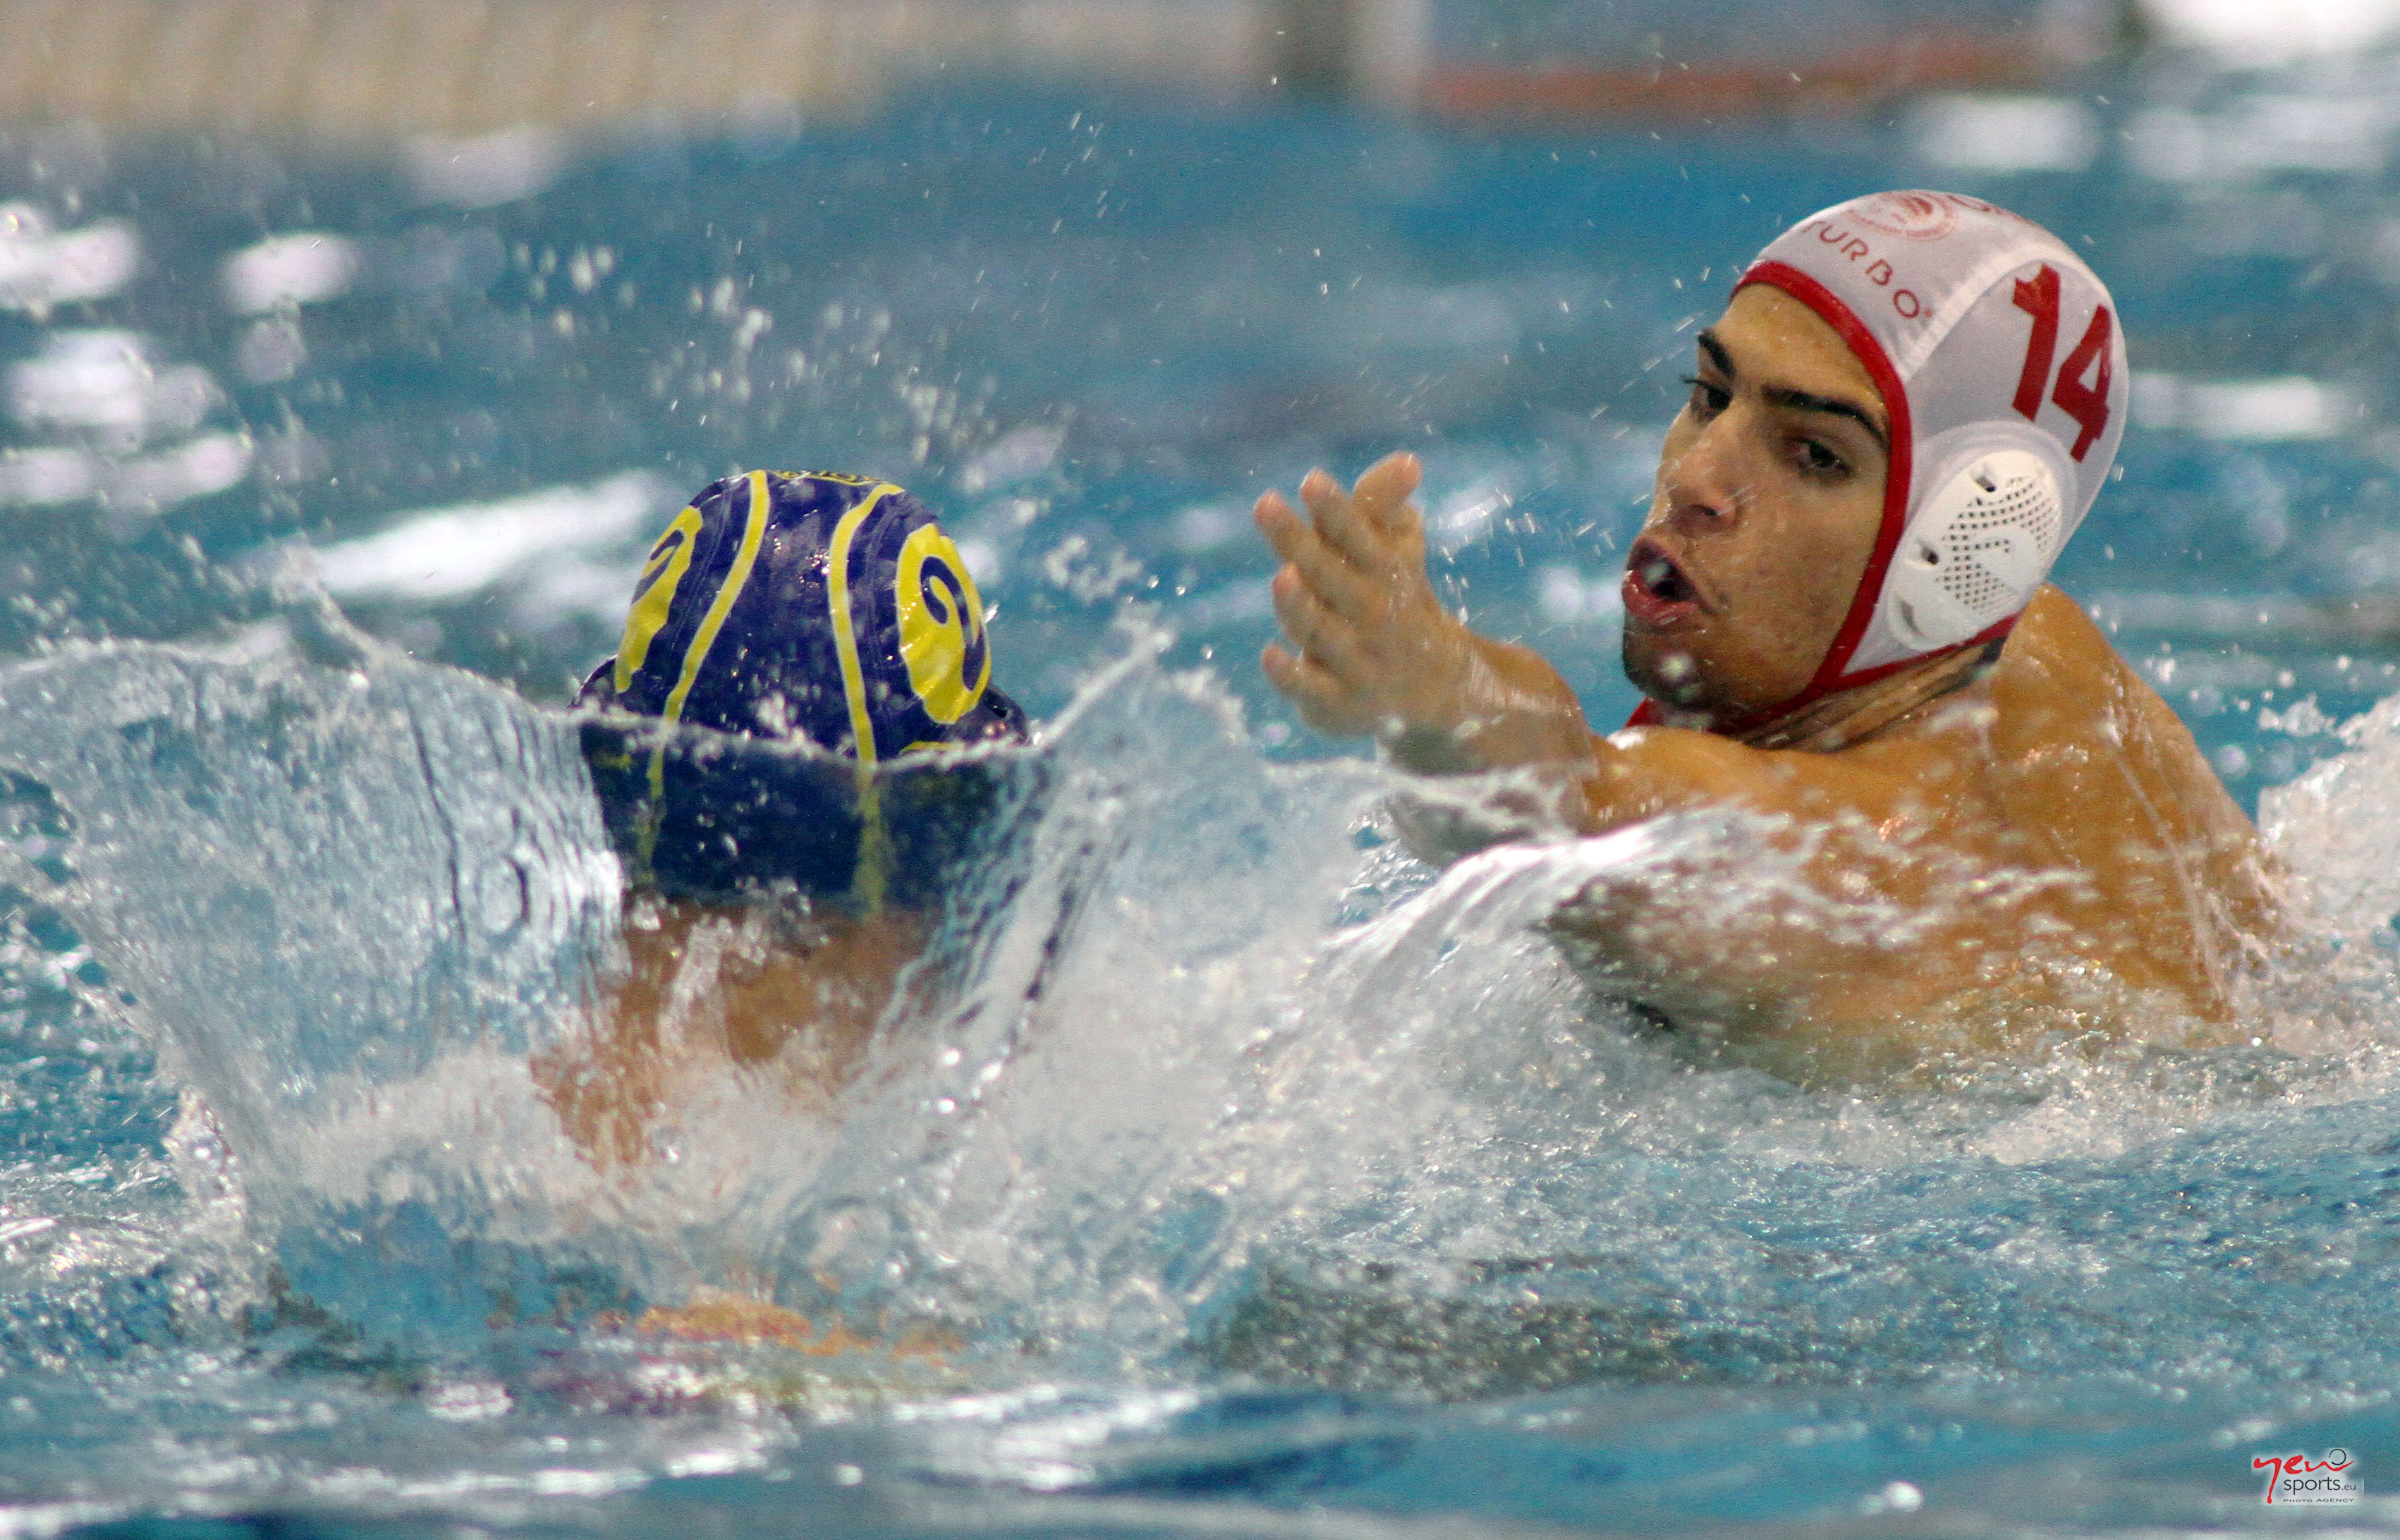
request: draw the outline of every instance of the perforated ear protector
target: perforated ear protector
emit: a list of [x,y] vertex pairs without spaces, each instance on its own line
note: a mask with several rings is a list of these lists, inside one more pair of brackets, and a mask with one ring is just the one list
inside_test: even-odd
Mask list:
[[1926,500],[1906,532],[1887,575],[1878,622],[1911,654],[1931,653],[1963,644],[2023,609],[2045,577],[2065,539],[2066,521],[2058,477],[2044,457],[2019,447],[1977,454]]

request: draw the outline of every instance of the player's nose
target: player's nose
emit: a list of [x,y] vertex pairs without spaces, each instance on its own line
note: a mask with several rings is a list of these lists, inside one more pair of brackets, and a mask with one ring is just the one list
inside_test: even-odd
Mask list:
[[1730,527],[1739,520],[1753,470],[1748,463],[1746,438],[1737,419],[1739,403],[1708,420],[1692,438],[1662,462],[1658,503],[1652,515],[1693,533]]

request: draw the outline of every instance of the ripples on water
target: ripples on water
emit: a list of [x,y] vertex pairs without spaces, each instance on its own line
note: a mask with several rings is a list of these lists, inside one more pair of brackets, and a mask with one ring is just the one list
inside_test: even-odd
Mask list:
[[[0,1528],[36,1534],[141,1514],[666,1533],[1395,1529],[1426,1514],[1654,1532],[1921,1514],[1963,1532],[2212,1528],[2257,1518],[2253,1453],[2350,1447],[2372,1495],[2400,1469],[2391,1396],[2400,1160],[2390,1066],[2400,756],[2390,707],[2400,648],[2400,521],[2387,420],[2400,225],[2384,191],[2386,65],[2235,78],[2164,66],[2070,100],[1926,102],[1889,124],[1804,124],[1794,132],[1478,138],[1388,125],[952,99],[870,129],[744,143],[642,144],[469,178],[289,163],[233,143],[136,155],[68,135],[7,147],[0,235],[11,543],[0,691]],[[1248,497],[1315,463],[1420,446],[1446,579],[1482,625],[1536,639],[1606,720],[1631,704],[1614,670],[1614,583],[1694,320],[1780,221],[1867,186],[1916,181],[1989,194],[2088,244],[2127,311],[2142,425],[2061,579],[2100,608],[2309,879],[2324,914],[2313,950],[2259,1006],[2254,1044],[2202,1053],[2093,1050],[1859,1097],[1687,1066],[1581,994],[1528,925],[1583,873],[1707,829],[1488,856],[1436,879],[1378,832],[1370,766],[1320,756],[1252,677],[1268,620]],[[942,947],[960,986],[893,1023],[839,1127],[780,1116],[742,1085],[684,1111],[640,1179],[599,1179],[557,1139],[525,1067],[618,951],[615,876],[563,716],[563,681],[606,648],[648,526],[691,485],[748,462],[866,468],[905,480],[944,511],[997,604],[1002,678],[1054,724],[1049,795],[1011,825],[1022,862],[961,903]],[[712,1288],[759,1293],[898,1349],[682,1344],[625,1329],[643,1308]]]

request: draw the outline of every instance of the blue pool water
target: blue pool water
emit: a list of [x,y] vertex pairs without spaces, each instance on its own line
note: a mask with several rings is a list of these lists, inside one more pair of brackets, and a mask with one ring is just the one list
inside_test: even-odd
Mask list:
[[[2040,101],[1915,102],[1881,118],[1760,128],[1485,134],[1317,114],[1062,98],[940,96],[861,126],[746,140],[472,146],[469,159],[318,160],[237,142],[139,149],[63,132],[0,145],[8,551],[0,645],[0,1533],[1246,1534],[1924,1533],[2024,1535],[2394,1527],[2400,1476],[2400,1115],[2392,918],[2400,897],[2400,601],[2399,211],[2388,188],[2391,65],[2353,61],[2258,76],[2168,62]],[[1268,565],[1246,524],[1259,488],[1417,448],[1443,581],[1483,628],[1536,641],[1606,722],[1633,703],[1615,667],[1614,581],[1687,348],[1736,265],[1789,218],[1869,186],[1934,183],[1998,198],[2084,245],[2121,297],[2139,379],[2124,468],[2060,570],[2186,717],[2323,907],[2316,948],[2257,1005],[2255,1043],[2209,1053],[2096,1051],[1875,1095],[1803,1092],[1752,1072],[1685,1070],[1582,997],[1529,926],[1593,867],[1725,833],[1687,825],[1425,872],[1378,832],[1375,768],[1301,731],[1255,678]],[[685,1112],[638,1178],[598,1178],[562,1144],[526,1070],[615,945],[615,876],[559,702],[610,640],[642,542],[692,486],[757,462],[866,470],[907,482],[950,522],[997,608],[998,677],[1050,724],[1052,789],[1003,884],[960,906],[957,998],[893,1021],[839,1124],[790,1116],[743,1084]],[[766,1296],[863,1339],[842,1353],[674,1342],[621,1323],[713,1289]],[[2352,1454],[2363,1506],[2267,1510],[2255,1456]]]

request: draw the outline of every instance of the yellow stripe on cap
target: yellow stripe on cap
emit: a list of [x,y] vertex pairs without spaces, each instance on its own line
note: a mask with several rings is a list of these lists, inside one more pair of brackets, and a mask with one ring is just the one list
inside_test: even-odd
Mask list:
[[687,653],[678,680],[665,704],[663,719],[676,721],[728,615],[746,585],[761,546],[770,511],[766,471],[748,473],[748,508],[741,546],[726,579],[715,596]]
[[[698,675],[750,576],[764,538],[770,510],[766,471],[748,473],[748,504],[742,540],[733,565],[715,596],[685,654],[679,677],[663,708],[662,721],[677,722]],[[646,874],[653,862],[659,823],[663,811],[666,739],[662,733],[652,754],[648,776],[651,801],[639,834],[639,864]]]
[[871,772],[877,760],[870,707],[853,625],[852,604],[848,568],[850,552],[859,528],[884,497],[901,491],[898,487],[887,483],[879,484],[839,521],[830,544],[828,566],[830,612],[861,775]]
[[901,491],[887,482],[878,485],[838,522],[830,546],[828,560],[829,606],[855,746],[861,834],[852,881],[852,898],[871,915],[884,906],[893,853],[889,833],[880,811],[880,791],[873,776],[877,756],[871,712],[852,620],[852,605],[848,567],[851,550],[860,527],[884,496]]
[[690,565],[693,550],[704,525],[697,507],[686,506],[654,544],[637,585],[637,593],[621,637],[613,672],[613,687],[620,695],[630,689],[634,676],[645,666],[652,642],[667,623],[676,592]]

